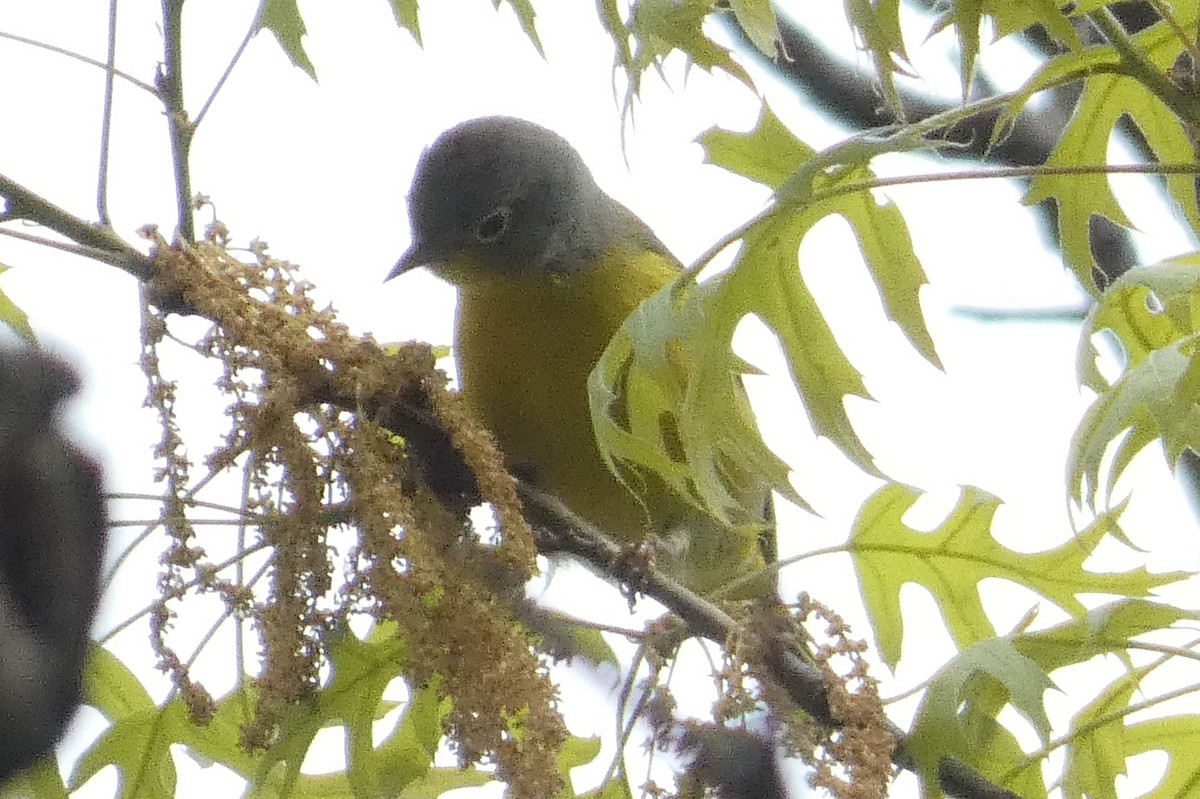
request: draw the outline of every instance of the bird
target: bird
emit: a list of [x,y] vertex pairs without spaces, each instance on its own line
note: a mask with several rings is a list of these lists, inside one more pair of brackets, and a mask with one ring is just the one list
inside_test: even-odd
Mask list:
[[[679,275],[682,265],[642,219],[599,187],[579,152],[561,135],[515,116],[489,116],[463,122],[443,132],[420,156],[407,200],[412,242],[384,280],[424,267],[458,288],[453,346],[464,403],[493,434],[512,474],[561,500],[569,510],[625,545],[651,544],[655,564],[690,589],[708,594],[733,579],[761,571],[775,551],[769,489],[764,480],[740,480],[747,523],[732,525],[702,510],[652,475],[637,471],[638,480],[620,479],[608,468],[596,442],[589,408],[588,378],[612,336],[636,308]],[[765,593],[764,582],[751,580],[749,593]]]

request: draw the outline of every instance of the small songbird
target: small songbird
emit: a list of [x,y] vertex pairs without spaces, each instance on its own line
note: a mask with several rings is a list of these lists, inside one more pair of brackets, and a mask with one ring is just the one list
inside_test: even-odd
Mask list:
[[587,379],[617,329],[643,301],[676,278],[682,266],[642,220],[599,187],[578,152],[561,136],[533,123],[510,117],[488,117],[465,122],[443,133],[421,156],[408,200],[413,243],[388,275],[389,279],[423,266],[458,287],[459,297],[454,345],[464,400],[493,433],[512,472],[561,499],[575,513],[622,542],[663,541],[657,563],[686,586],[703,593],[763,567],[773,548],[769,487],[760,480],[739,480],[746,519],[735,526],[709,515],[650,475],[641,475],[636,491],[609,471],[597,447],[589,408]]

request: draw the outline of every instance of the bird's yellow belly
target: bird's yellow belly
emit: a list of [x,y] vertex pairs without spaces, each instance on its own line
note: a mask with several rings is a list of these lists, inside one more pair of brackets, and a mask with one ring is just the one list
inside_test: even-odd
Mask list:
[[595,442],[587,395],[588,375],[619,326],[643,300],[674,277],[677,267],[664,256],[649,252],[642,257],[661,263],[635,265],[610,258],[610,264],[573,275],[508,276],[461,287],[456,339],[461,386],[467,403],[496,437],[511,469],[561,499],[571,510],[611,534],[627,541],[641,539],[650,521],[639,500],[607,470]]

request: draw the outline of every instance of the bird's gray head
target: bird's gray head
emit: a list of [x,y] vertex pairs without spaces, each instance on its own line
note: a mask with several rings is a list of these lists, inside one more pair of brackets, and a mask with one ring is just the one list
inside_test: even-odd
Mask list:
[[[387,278],[417,268],[459,261],[494,274],[514,274],[542,271],[569,273],[583,268],[627,229],[632,213],[606,195],[597,185],[579,154],[564,138],[550,130],[521,119],[497,116],[470,120],[446,131],[424,152],[418,164],[408,200],[413,242]],[[641,227],[634,217],[633,227]]]

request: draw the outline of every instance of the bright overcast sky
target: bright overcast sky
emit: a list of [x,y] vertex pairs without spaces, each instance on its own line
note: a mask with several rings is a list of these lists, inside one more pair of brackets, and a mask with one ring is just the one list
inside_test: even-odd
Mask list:
[[[587,3],[538,2],[545,61],[527,44],[508,8],[495,12],[489,0],[426,3],[421,18],[425,50],[394,25],[385,1],[368,3],[301,3],[319,86],[290,64],[268,34],[255,39],[195,135],[193,189],[209,196],[236,240],[264,239],[275,256],[294,262],[352,328],[386,341],[414,338],[450,343],[453,293],[427,274],[380,282],[409,240],[403,200],[419,151],[443,129],[466,118],[495,112],[523,116],[556,129],[577,145],[605,188],[644,217],[685,262],[695,257],[726,231],[761,209],[763,189],[701,162],[701,148],[687,143],[713,123],[744,130],[757,118],[758,98],[732,80],[670,65],[668,86],[651,76],[622,151],[610,45]],[[952,499],[957,484],[975,484],[1006,499],[1000,531],[1037,549],[1067,537],[1062,464],[1073,423],[1086,405],[1072,379],[1076,332],[1069,324],[980,324],[951,314],[955,306],[1036,307],[1070,305],[1080,298],[1055,255],[1046,251],[1015,186],[971,184],[888,190],[906,209],[933,285],[921,297],[947,374],[924,365],[884,319],[846,233],[830,222],[803,249],[804,271],[878,403],[851,402],[852,417],[886,473]],[[155,432],[141,402],[135,282],[109,267],[37,249],[0,237],[1,288],[26,309],[43,340],[82,366],[87,381],[75,423],[110,465],[110,489],[150,491],[148,450]],[[1,171],[82,216],[93,219],[102,74],[94,68],[0,38]],[[754,381],[766,431],[824,517],[784,514],[783,551],[840,543],[860,501],[876,486],[808,433],[784,379]],[[110,195],[115,225],[128,238],[146,222],[169,226],[173,216],[165,126],[153,100],[118,80]],[[197,111],[239,42],[257,3],[243,0],[208,0],[185,6],[185,70],[190,112]],[[104,59],[107,4],[88,0],[7,3],[0,29]],[[160,54],[158,0],[127,0],[121,4],[118,66],[149,82]],[[846,594],[849,562],[832,558],[804,574],[804,588],[845,613],[865,633],[856,593]],[[1191,524],[1161,464],[1147,463],[1143,473],[1149,490],[1134,507]],[[841,135],[783,91],[771,92],[776,111],[819,147]],[[1147,257],[1164,257],[1187,246],[1150,203],[1140,202],[1131,212],[1157,247]],[[750,332],[743,344],[748,358],[780,375],[782,366],[763,336]],[[145,603],[144,593],[112,597],[103,618],[110,624]],[[890,174],[944,168],[932,162],[895,158],[880,167]],[[1023,616],[1029,605],[1009,602],[999,629]],[[213,407],[199,401],[185,408],[198,426]],[[925,598],[906,592],[914,608],[932,611]]]

